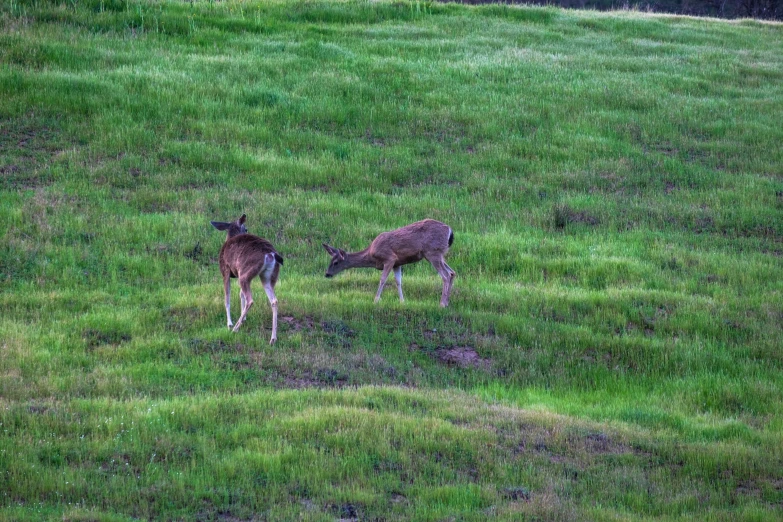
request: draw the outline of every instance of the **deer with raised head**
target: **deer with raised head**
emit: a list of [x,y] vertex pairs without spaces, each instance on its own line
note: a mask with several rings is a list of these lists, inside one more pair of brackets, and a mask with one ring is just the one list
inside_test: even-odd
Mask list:
[[332,258],[325,275],[328,279],[342,271],[351,268],[367,267],[382,270],[379,286],[374,303],[379,301],[388,276],[393,270],[400,300],[404,301],[402,287],[402,266],[425,259],[429,261],[443,279],[443,288],[440,304],[443,308],[447,306],[456,274],[446,263],[444,258],[454,240],[453,231],[447,224],[431,219],[426,219],[392,231],[384,232],[377,236],[368,248],[354,253],[348,253],[324,243],[323,246]]
[[[219,258],[220,270],[224,280],[225,302],[228,328],[237,332],[244,321],[253,302],[250,284],[253,278],[259,277],[269,300],[273,314],[271,345],[276,341],[278,306],[274,290],[283,260],[270,242],[262,238],[248,233],[245,226],[246,216],[244,213],[239,219],[233,222],[210,222],[216,229],[227,232],[227,237],[220,251]],[[239,278],[240,289],[241,314],[235,326],[232,322],[230,308],[231,278]]]

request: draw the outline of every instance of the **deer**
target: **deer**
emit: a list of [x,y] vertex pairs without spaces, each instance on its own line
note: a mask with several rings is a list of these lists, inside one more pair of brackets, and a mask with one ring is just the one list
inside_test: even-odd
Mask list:
[[[254,302],[250,287],[251,281],[258,275],[269,300],[272,311],[272,332],[270,344],[275,344],[277,337],[278,303],[274,290],[283,261],[282,257],[270,242],[260,237],[248,233],[245,223],[247,215],[243,214],[240,218],[232,222],[210,222],[218,230],[227,232],[227,236],[219,254],[219,265],[224,282],[225,304],[228,328],[236,333],[245,320],[248,312]],[[238,278],[240,287],[241,314],[235,326],[232,322],[230,308],[231,278]]]
[[335,248],[325,243],[321,244],[332,258],[324,276],[330,278],[347,269],[354,268],[375,268],[382,271],[374,303],[378,303],[389,275],[393,270],[400,301],[404,302],[402,286],[402,266],[425,259],[430,262],[443,280],[443,287],[440,306],[447,307],[456,273],[446,262],[444,258],[453,242],[454,238],[453,230],[447,224],[431,219],[425,219],[394,230],[381,233],[372,242],[368,248],[358,252],[348,253],[344,250]]

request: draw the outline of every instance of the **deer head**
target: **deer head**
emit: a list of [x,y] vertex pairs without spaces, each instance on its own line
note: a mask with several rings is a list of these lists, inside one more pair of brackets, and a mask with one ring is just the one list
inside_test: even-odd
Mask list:
[[325,274],[325,277],[330,278],[334,276],[345,269],[350,267],[346,261],[346,253],[344,250],[335,248],[323,243],[322,245],[332,258]]
[[227,239],[229,239],[240,234],[243,234],[248,232],[244,224],[246,220],[246,216],[244,213],[240,218],[233,222],[221,222],[211,221],[211,224],[217,229],[221,231],[227,231]]

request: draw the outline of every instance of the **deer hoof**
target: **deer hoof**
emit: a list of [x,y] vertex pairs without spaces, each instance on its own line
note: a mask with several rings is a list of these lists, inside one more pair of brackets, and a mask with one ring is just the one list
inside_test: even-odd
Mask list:
[[272,337],[270,340],[270,345],[274,345],[277,339],[275,338],[277,337]]

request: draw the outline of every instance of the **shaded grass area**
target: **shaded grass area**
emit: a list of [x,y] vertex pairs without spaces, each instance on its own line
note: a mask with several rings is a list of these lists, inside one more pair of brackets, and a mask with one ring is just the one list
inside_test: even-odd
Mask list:
[[[781,512],[781,393],[783,205],[783,81],[781,25],[616,13],[567,12],[546,8],[391,2],[95,2],[20,1],[0,6],[0,321],[0,401],[4,519],[390,519],[667,519],[694,518],[774,520]],[[429,265],[405,267],[405,304],[388,288],[379,306],[371,305],[379,274],[358,270],[327,281],[321,242],[359,251],[379,233],[425,217],[441,219],[456,231],[449,263],[459,273],[450,308],[439,310],[440,281]],[[277,290],[281,302],[279,343],[269,348],[270,311],[256,282],[256,304],[240,334],[227,332],[216,258],[223,238],[207,222],[233,218],[245,212],[250,231],[270,239],[287,260]]]
[[[4,446],[4,491],[12,502],[41,499],[36,511],[47,513],[47,505],[59,503],[64,517],[99,516],[119,512],[134,518],[183,517],[250,519],[254,517],[288,518],[300,514],[314,519],[396,517],[435,519],[455,514],[465,519],[536,517],[568,519],[597,500],[611,505],[603,515],[622,517],[641,508],[654,516],[678,516],[695,510],[725,509],[724,500],[749,495],[766,502],[780,501],[779,475],[770,460],[764,460],[755,445],[689,442],[666,436],[651,437],[646,432],[585,422],[547,412],[492,406],[459,393],[406,391],[372,387],[343,391],[288,391],[219,396],[207,394],[187,398],[120,402],[92,399],[63,402],[24,401],[3,411],[2,422],[7,434],[21,444],[16,450]],[[9,510],[10,515],[36,512],[34,508]],[[762,513],[747,506],[745,515]]]

